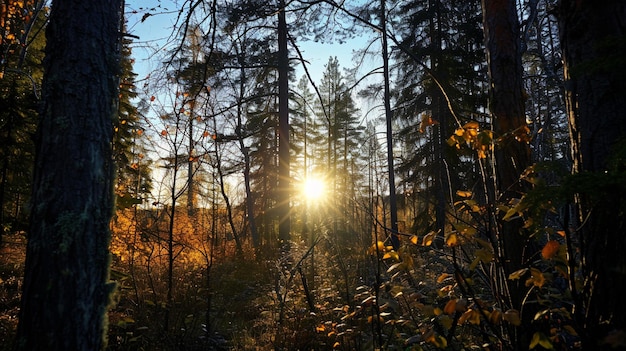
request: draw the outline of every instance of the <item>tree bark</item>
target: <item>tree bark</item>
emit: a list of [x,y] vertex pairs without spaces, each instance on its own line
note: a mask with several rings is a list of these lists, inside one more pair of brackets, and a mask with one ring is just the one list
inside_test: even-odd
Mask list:
[[[511,199],[520,197],[524,189],[519,176],[531,163],[529,147],[527,143],[527,131],[525,115],[520,40],[520,27],[518,19],[515,0],[483,0],[482,5],[487,61],[490,80],[490,109],[494,133],[498,140],[495,152],[496,197],[490,201],[507,202]],[[497,231],[493,240],[497,245],[498,260],[504,271],[505,277],[523,267],[525,250],[527,239],[523,232],[521,219],[509,221],[499,221]],[[524,305],[525,286],[511,284],[507,290],[497,292],[501,296],[509,296],[509,306],[520,311]],[[518,349],[527,348],[529,330],[521,330],[519,336],[512,346]]]
[[[626,72],[624,68],[626,51],[626,3],[622,1],[608,1],[601,4],[590,1],[576,1],[562,0],[558,13],[564,68],[566,103],[570,127],[574,173],[591,175],[592,182],[587,185],[578,182],[576,199],[580,229],[577,233],[580,244],[582,260],[580,267],[584,284],[575,304],[575,314],[584,332],[583,341],[585,349],[598,349],[612,347],[611,343],[603,344],[608,334],[614,331],[626,332],[626,315],[617,306],[623,306],[623,295],[626,290],[626,242],[623,237],[626,230],[626,189],[623,178],[626,126]],[[614,154],[621,151],[621,162]]]
[[291,225],[290,216],[290,203],[291,183],[290,176],[289,115],[289,62],[287,44],[287,40],[288,36],[284,0],[279,0],[278,25],[278,60],[279,82],[279,128],[279,180],[278,184],[279,190],[278,208],[279,220],[279,238],[281,246],[284,249],[289,247]]
[[96,2],[72,0],[60,1],[53,1],[47,33],[43,103],[37,141],[30,226],[22,300],[16,346],[17,350],[97,350],[105,348],[106,314],[114,284],[109,282],[109,224],[113,209],[113,165],[111,145],[113,134],[113,118],[117,111],[119,62],[119,37],[121,2],[117,0]]

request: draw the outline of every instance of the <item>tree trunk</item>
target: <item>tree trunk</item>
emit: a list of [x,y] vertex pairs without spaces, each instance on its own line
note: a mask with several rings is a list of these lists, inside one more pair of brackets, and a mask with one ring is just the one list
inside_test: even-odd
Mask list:
[[[624,139],[626,133],[626,72],[624,68],[626,47],[626,4],[622,1],[608,1],[600,5],[591,1],[564,1],[560,3],[559,16],[560,35],[563,54],[567,109],[572,140],[572,153],[574,161],[574,173],[592,173],[592,185],[579,184],[577,199],[579,234],[582,259],[581,271],[584,283],[577,300],[575,313],[585,333],[583,340],[585,349],[596,349],[613,345],[601,345],[608,334],[614,331],[626,332],[626,316],[617,306],[623,306],[623,295],[626,290],[626,242],[623,237],[626,230],[626,191],[623,178],[624,160]],[[621,162],[613,156],[621,150]]]
[[31,220],[16,350],[97,350],[105,348],[106,314],[114,284],[109,282],[109,224],[113,209],[113,165],[111,145],[113,134],[113,118],[117,111],[119,60],[119,36],[121,9],[121,1],[84,2],[86,1],[53,1],[48,28],[41,118],[37,138],[37,152],[34,173]]
[[386,126],[387,157],[390,212],[391,243],[395,251],[399,249],[400,243],[398,233],[398,215],[395,180],[395,173],[393,147],[393,126],[392,128],[393,113],[390,102],[391,96],[390,89],[388,44],[386,28],[387,17],[386,15],[385,0],[380,0],[381,8],[380,19],[382,31],[381,35],[382,37],[382,49],[384,84],[384,102]]
[[[525,117],[519,25],[515,0],[482,0],[483,20],[487,58],[490,80],[490,108],[495,136],[499,138],[495,153],[496,198],[490,200],[506,202],[513,198],[520,198],[524,188],[520,181],[520,175],[530,164],[530,150],[527,141],[527,130]],[[498,260],[504,270],[504,277],[522,268],[527,238],[523,232],[521,219],[509,221],[500,221],[494,240],[497,244]],[[521,311],[526,288],[522,285],[511,285],[507,291],[498,291],[499,296],[509,296],[510,301],[504,301],[512,307]],[[520,338],[514,342],[516,350],[527,348],[529,330],[521,330]],[[524,316],[533,316],[525,312]]]
[[290,178],[289,113],[289,84],[288,80],[289,68],[289,62],[287,46],[287,29],[285,9],[285,4],[284,0],[279,0],[278,25],[278,60],[279,82],[279,179],[278,185],[279,189],[278,209],[279,219],[279,239],[283,248],[287,248],[290,237],[290,229],[291,225],[290,216],[290,189],[291,185]]

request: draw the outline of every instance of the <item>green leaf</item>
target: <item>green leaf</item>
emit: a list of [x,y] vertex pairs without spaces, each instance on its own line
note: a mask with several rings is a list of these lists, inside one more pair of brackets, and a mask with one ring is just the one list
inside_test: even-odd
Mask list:
[[550,340],[545,334],[540,332],[536,332],[533,336],[531,342],[529,346],[529,350],[534,348],[538,345],[546,349],[550,350],[554,349],[554,346],[553,346],[551,341]]

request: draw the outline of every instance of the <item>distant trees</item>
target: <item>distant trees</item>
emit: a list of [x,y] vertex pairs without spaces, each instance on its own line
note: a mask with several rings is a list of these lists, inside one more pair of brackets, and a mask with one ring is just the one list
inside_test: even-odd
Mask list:
[[23,231],[27,228],[28,214],[28,204],[31,194],[32,164],[34,160],[34,144],[32,136],[36,131],[37,109],[41,94],[43,48],[45,44],[45,37],[42,29],[45,24],[47,14],[44,8],[45,1],[8,1],[0,5],[0,143],[0,217],[0,244],[4,234],[19,231]]
[[115,285],[109,281],[109,226],[114,203],[113,192],[113,159],[111,145],[113,138],[113,119],[116,113],[119,87],[120,23],[121,1],[85,4],[79,1],[55,1],[52,6],[47,32],[46,59],[42,98],[44,103],[36,140],[36,154],[28,247],[17,341],[17,350],[97,350],[105,348],[106,314]]

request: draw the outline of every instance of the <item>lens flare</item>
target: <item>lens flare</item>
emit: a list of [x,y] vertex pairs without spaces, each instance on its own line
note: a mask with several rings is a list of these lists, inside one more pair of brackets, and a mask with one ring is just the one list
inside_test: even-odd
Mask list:
[[325,184],[323,180],[316,178],[309,178],[303,182],[302,187],[302,191],[304,196],[309,200],[319,200],[324,197],[325,189]]

